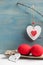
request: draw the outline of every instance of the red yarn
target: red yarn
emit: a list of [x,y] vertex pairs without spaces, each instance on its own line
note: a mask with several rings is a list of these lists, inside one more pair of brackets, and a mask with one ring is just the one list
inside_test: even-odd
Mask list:
[[35,23],[36,22],[32,22],[33,26]]
[[28,55],[30,53],[30,49],[31,49],[30,45],[26,44],[21,44],[18,48],[18,52],[23,55]]
[[43,52],[42,48],[43,47],[37,44],[36,44],[32,46],[31,51],[32,55],[35,56],[41,56]]

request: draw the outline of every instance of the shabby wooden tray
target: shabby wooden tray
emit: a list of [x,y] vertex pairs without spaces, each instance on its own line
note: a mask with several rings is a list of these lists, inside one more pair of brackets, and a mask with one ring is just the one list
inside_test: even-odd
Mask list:
[[[36,60],[40,59],[38,60],[42,59],[43,61],[43,55],[41,56],[36,57],[31,55],[27,56],[23,55],[21,55],[20,60],[21,58],[24,59],[38,59]],[[9,57],[11,55],[15,55],[13,54],[18,53],[17,50],[7,50],[5,53],[6,57]]]
[[36,57],[31,55],[27,56],[21,55],[21,58],[24,59],[38,59],[36,60],[40,59],[38,60],[43,59],[43,55],[41,56]]

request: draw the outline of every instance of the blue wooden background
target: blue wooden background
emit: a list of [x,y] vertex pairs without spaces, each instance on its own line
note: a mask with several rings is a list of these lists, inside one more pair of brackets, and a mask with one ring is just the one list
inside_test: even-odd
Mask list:
[[[35,7],[36,11],[37,9],[42,15],[43,13],[43,0],[0,0],[0,53],[1,53],[8,49],[15,49],[20,45],[18,44],[27,43],[31,45],[33,45],[35,43],[37,43],[43,45],[43,17],[38,14],[35,12],[34,12],[30,9],[26,7],[18,5],[17,7],[16,3],[18,2],[22,3],[31,7],[34,3]],[[31,40],[30,42],[26,33],[26,27],[31,24],[32,20],[32,13],[34,13],[34,19],[36,23],[37,24],[41,26],[42,28],[42,32],[40,36],[40,39],[39,37],[36,41],[32,42]]]

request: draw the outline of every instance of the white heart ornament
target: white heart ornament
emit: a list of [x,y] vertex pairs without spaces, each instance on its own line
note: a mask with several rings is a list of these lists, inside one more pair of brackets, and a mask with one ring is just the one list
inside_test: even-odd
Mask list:
[[14,54],[16,55],[11,55],[9,58],[10,61],[16,62],[21,56],[19,53]]
[[[28,35],[32,40],[36,40],[39,36],[41,33],[41,26],[38,25],[33,28],[33,26],[27,26],[26,30]],[[33,33],[34,36],[32,36],[32,33],[30,32],[35,31],[34,35]]]

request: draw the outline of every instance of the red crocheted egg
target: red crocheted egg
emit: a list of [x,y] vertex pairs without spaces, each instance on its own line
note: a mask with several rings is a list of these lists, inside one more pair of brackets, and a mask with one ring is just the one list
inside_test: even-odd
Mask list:
[[32,55],[35,56],[41,56],[43,52],[42,48],[43,47],[37,44],[36,44],[32,46],[31,51]]
[[28,55],[30,53],[30,49],[31,49],[30,45],[26,44],[21,44],[18,48],[18,52],[23,55]]

